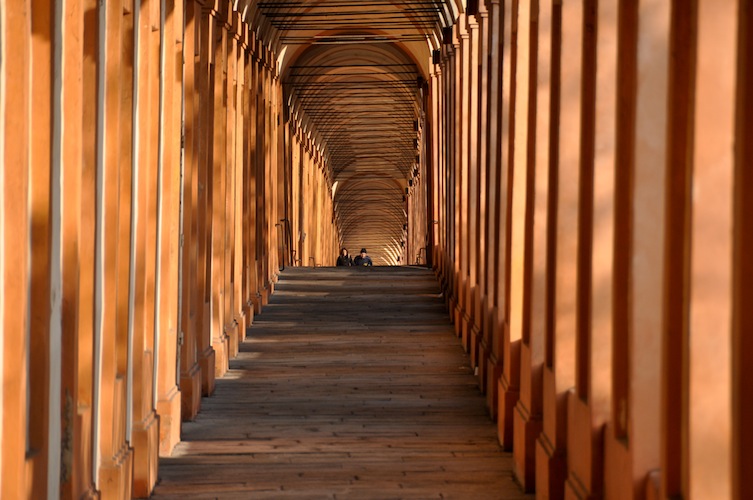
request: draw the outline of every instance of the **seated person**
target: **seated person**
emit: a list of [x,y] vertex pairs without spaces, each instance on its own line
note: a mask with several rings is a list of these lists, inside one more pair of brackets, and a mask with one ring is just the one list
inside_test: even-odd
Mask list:
[[336,266],[353,266],[353,261],[348,252],[347,248],[342,248],[340,254],[337,259]]
[[354,260],[354,266],[373,266],[372,260],[367,254],[366,248],[362,248],[359,255],[356,256]]

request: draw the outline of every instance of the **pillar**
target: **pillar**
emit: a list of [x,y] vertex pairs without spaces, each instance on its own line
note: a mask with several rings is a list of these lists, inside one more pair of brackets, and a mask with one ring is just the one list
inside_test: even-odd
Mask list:
[[[80,302],[88,301],[89,295],[83,295],[80,278],[84,264],[79,261],[80,249],[85,245],[82,241],[82,177],[84,161],[84,113],[95,98],[85,92],[84,73],[85,16],[86,3],[78,0],[68,2],[57,10],[57,17],[64,11],[68,13],[64,20],[59,16],[56,20],[57,38],[63,45],[59,61],[55,70],[59,77],[61,108],[56,120],[60,136],[60,196],[52,213],[60,216],[60,234],[52,238],[60,241],[59,258],[53,257],[53,264],[59,261],[59,274],[61,281],[61,296],[60,319],[62,340],[61,351],[61,383],[59,412],[61,416],[60,439],[59,495],[64,498],[93,498],[95,494],[92,477],[91,448],[79,443],[91,442],[91,407],[79,397],[79,391],[92,385],[91,376],[79,377],[82,367],[92,361],[79,358],[79,345],[83,337],[78,327],[86,321],[79,316]],[[48,489],[47,496],[56,494]]]
[[526,311],[528,326],[523,329],[520,348],[520,396],[516,404],[513,419],[513,451],[515,476],[525,491],[532,492],[535,488],[535,461],[536,441],[542,428],[542,376],[544,360],[544,344],[548,329],[553,328],[552,305],[552,253],[549,248],[554,242],[554,225],[549,213],[555,204],[549,186],[550,175],[553,171],[551,162],[557,155],[551,155],[550,117],[552,110],[552,2],[534,2],[531,6],[531,40],[530,57],[536,68],[532,70],[531,79],[537,83],[530,96],[533,108],[530,114],[534,129],[530,131],[533,151],[529,167],[533,191],[529,193],[532,213],[530,242],[529,301]]
[[528,206],[531,199],[532,177],[529,162],[529,152],[534,122],[530,121],[530,97],[532,93],[530,69],[531,53],[531,4],[527,2],[514,2],[513,7],[512,31],[515,35],[513,45],[517,50],[513,55],[511,85],[511,125],[509,135],[510,151],[508,159],[508,192],[509,214],[506,239],[509,243],[508,259],[505,263],[505,300],[504,307],[508,321],[502,337],[503,367],[499,381],[498,434],[500,442],[506,449],[511,450],[513,442],[513,421],[514,409],[519,397],[520,380],[520,348],[522,336],[529,328],[528,308],[530,292],[530,241],[532,212]]
[[[605,431],[605,495],[626,498],[642,498],[645,493],[645,482],[648,472],[659,467],[661,432],[661,385],[657,381],[666,379],[664,363],[661,353],[663,313],[662,291],[665,281],[664,255],[665,213],[665,164],[670,146],[662,140],[667,130],[667,105],[669,38],[654,36],[658,32],[670,32],[670,6],[665,2],[648,1],[638,6],[625,1],[619,5],[617,115],[625,117],[616,124],[616,186],[627,186],[616,190],[615,203],[615,232],[612,364],[612,407],[610,420]],[[682,254],[675,254],[672,258],[682,260]]]
[[255,124],[255,86],[253,49],[254,33],[248,28],[245,33],[243,64],[244,77],[243,108],[244,135],[242,140],[243,148],[243,207],[244,213],[242,225],[243,233],[243,248],[242,277],[243,281],[242,298],[245,322],[248,327],[252,324],[254,311],[252,298],[255,294],[253,272],[255,268],[255,246],[254,242],[255,226],[255,201],[254,196],[255,184],[253,173],[255,158],[255,138],[254,134]]
[[238,326],[238,343],[242,342],[246,337],[247,320],[245,303],[243,291],[243,270],[246,248],[244,242],[244,221],[246,214],[244,207],[245,176],[246,166],[244,162],[244,151],[246,142],[245,105],[247,101],[246,60],[248,26],[240,20],[240,13],[234,13],[234,22],[236,45],[237,49],[236,53],[235,100],[235,121],[234,126],[236,133],[234,145],[235,182],[234,197],[234,243],[233,280],[234,314],[235,320]]
[[227,28],[224,16],[225,12],[212,10],[209,22],[215,27],[209,42],[213,55],[212,64],[213,126],[213,131],[211,144],[212,156],[210,164],[212,217],[211,222],[211,270],[209,284],[211,291],[211,320],[212,346],[215,352],[215,377],[222,377],[228,371],[230,350],[227,326],[226,290],[226,263],[227,185],[226,140],[227,110],[224,103],[226,89],[227,47]]
[[545,342],[545,363],[543,377],[543,429],[537,441],[536,462],[536,489],[538,493],[553,499],[564,497],[564,483],[566,475],[567,431],[567,398],[575,383],[575,341],[577,312],[579,203],[581,148],[581,116],[584,12],[582,3],[568,2],[561,5],[561,19],[556,18],[554,30],[561,28],[561,43],[558,53],[551,56],[558,59],[553,65],[552,74],[560,73],[560,81],[555,84],[559,109],[552,112],[552,120],[559,119],[557,146],[556,174],[550,189],[556,190],[556,223],[554,277],[553,328]]
[[462,15],[457,22],[459,45],[459,60],[457,66],[456,80],[458,84],[458,93],[456,97],[457,112],[456,119],[456,127],[458,148],[457,179],[456,187],[458,212],[456,230],[458,252],[456,256],[457,264],[455,294],[457,301],[454,321],[456,334],[461,337],[461,343],[465,351],[469,350],[468,307],[469,265],[470,243],[470,204],[469,195],[470,178],[469,165],[471,110],[471,80],[470,76],[471,58],[471,41],[467,15]]
[[198,231],[199,208],[198,203],[199,188],[198,175],[198,152],[200,123],[198,118],[199,112],[199,101],[197,80],[201,69],[198,63],[199,41],[197,36],[201,13],[201,7],[194,0],[186,2],[184,16],[185,29],[183,43],[185,60],[183,88],[184,100],[184,150],[182,195],[183,201],[181,238],[183,238],[181,276],[181,328],[179,332],[180,358],[180,368],[181,416],[182,420],[193,420],[198,413],[201,401],[201,369],[198,356],[199,334],[201,326],[198,322],[198,305],[202,303],[201,294],[196,293],[198,278],[198,253],[202,242],[199,238]]
[[198,21],[200,4],[200,22],[198,28],[199,57],[198,80],[198,109],[197,132],[199,137],[198,154],[198,185],[197,202],[198,260],[196,296],[197,306],[197,317],[196,321],[199,359],[201,374],[202,395],[207,396],[214,392],[216,366],[218,362],[212,341],[212,323],[211,312],[212,282],[210,278],[212,258],[212,227],[213,207],[212,203],[213,119],[214,94],[213,93],[214,39],[216,35],[216,27],[211,14],[211,7],[197,1],[196,5]]
[[486,388],[485,377],[481,376],[481,367],[485,362],[481,354],[481,345],[484,313],[486,309],[483,305],[486,294],[486,270],[488,254],[485,236],[486,220],[488,216],[488,211],[486,195],[488,146],[489,140],[487,133],[489,98],[488,86],[489,76],[489,13],[484,2],[480,2],[478,16],[476,60],[478,74],[477,83],[476,139],[471,143],[476,145],[476,159],[475,163],[476,181],[475,197],[476,203],[476,219],[475,230],[477,243],[475,247],[475,286],[472,296],[473,307],[472,312],[473,321],[471,328],[471,363],[479,382],[479,387],[483,393]]
[[[159,442],[159,421],[155,407],[155,360],[159,331],[155,321],[160,298],[156,295],[158,291],[157,246],[159,239],[159,213],[160,179],[163,165],[159,153],[160,127],[160,68],[161,6],[158,0],[136,3],[136,46],[138,62],[136,73],[134,133],[139,143],[134,160],[133,243],[133,267],[132,342],[133,362],[129,376],[133,396],[131,442],[134,449],[134,496],[148,496],[157,480],[157,465]],[[160,28],[153,32],[153,26]]]
[[[695,27],[697,23],[695,4],[675,2],[672,9],[668,36],[670,45],[669,52],[675,54],[669,60],[669,84],[672,92],[669,98],[667,144],[668,148],[666,198],[665,291],[679,283],[681,287],[689,287],[687,280],[690,263],[690,232],[687,222],[690,216],[692,136],[686,132],[692,127],[692,114],[689,104],[693,101],[694,83],[693,69],[696,50]],[[648,485],[651,495],[660,496],[662,489],[675,495],[687,490],[687,483],[683,478],[687,471],[687,461],[683,457],[688,434],[685,406],[688,391],[685,373],[688,347],[687,302],[683,295],[665,292],[666,299],[663,313],[662,394],[662,439],[661,454],[664,458],[660,468],[651,472],[652,478]]]
[[496,299],[497,270],[494,259],[498,251],[498,218],[499,202],[498,181],[501,170],[499,133],[501,116],[500,109],[502,53],[504,23],[501,18],[501,6],[499,0],[489,0],[487,7],[489,11],[488,29],[489,65],[487,91],[488,96],[486,137],[488,142],[486,160],[484,164],[486,185],[483,197],[486,201],[486,215],[483,228],[486,256],[484,271],[484,293],[481,307],[481,337],[479,343],[479,378],[482,390],[487,394],[487,405],[491,415],[496,415],[497,409],[496,391],[497,385],[494,375],[490,371],[494,366],[490,359],[493,343],[493,310]]
[[579,203],[578,280],[576,323],[576,365],[575,390],[568,395],[567,442],[568,478],[566,484],[566,497],[571,498],[598,498],[603,496],[604,428],[610,416],[611,402],[612,277],[614,245],[615,151],[615,108],[617,52],[617,1],[602,0],[598,4],[586,2],[584,10],[583,59],[583,101],[580,199]]
[[487,403],[491,416],[496,420],[498,415],[500,379],[503,367],[505,330],[509,327],[509,319],[506,315],[509,243],[510,186],[511,134],[514,134],[514,122],[511,113],[514,99],[513,34],[515,0],[510,0],[499,4],[498,23],[498,65],[499,77],[496,99],[491,100],[492,112],[497,116],[489,132],[498,134],[494,143],[495,154],[490,157],[490,164],[489,190],[496,193],[489,199],[494,208],[489,223],[492,227],[488,232],[488,241],[495,241],[494,249],[490,248],[492,276],[487,278],[487,282],[493,284],[494,291],[490,298],[490,305],[488,333],[489,337],[489,351],[486,370],[487,386]]
[[155,318],[157,335],[156,407],[160,419],[159,436],[159,455],[168,457],[180,439],[181,419],[181,397],[176,363],[181,325],[179,319],[179,279],[181,252],[181,182],[183,174],[180,153],[181,149],[183,66],[183,2],[172,0],[163,0],[161,55],[163,61],[160,73],[161,87],[160,123],[161,171],[159,182],[160,188],[160,200],[158,208],[159,226],[157,251],[158,259],[157,314]]
[[53,333],[51,321],[51,301],[59,292],[53,288],[51,258],[57,242],[53,242],[51,214],[56,207],[52,204],[53,183],[59,184],[59,174],[54,179],[50,161],[53,145],[53,109],[52,102],[55,10],[44,2],[33,0],[30,4],[30,32],[23,36],[31,36],[29,62],[31,77],[29,84],[30,109],[28,126],[35,132],[29,135],[28,173],[29,205],[29,271],[28,284],[29,304],[25,313],[29,314],[29,328],[15,333],[26,337],[28,356],[21,368],[27,371],[28,380],[26,424],[26,472],[27,490],[30,497],[45,496],[53,478],[57,444],[50,425],[54,424],[50,398],[51,380],[51,364],[56,354],[52,349]]
[[753,101],[747,89],[753,84],[751,58],[753,51],[753,10],[749,3],[741,2],[739,13],[737,59],[736,103],[735,156],[733,212],[734,216],[733,267],[736,271],[733,276],[732,371],[732,499],[741,500],[753,489],[753,476],[747,472],[753,469],[753,432],[749,422],[753,421],[753,388],[747,381],[753,377],[753,344],[748,333],[753,330],[753,270],[749,256],[753,248],[753,232],[751,214],[753,209],[751,205],[753,180],[749,166],[753,160],[753,144],[744,138],[750,137],[753,132]]
[[477,266],[479,237],[478,230],[479,209],[478,188],[479,180],[478,163],[479,123],[478,119],[479,113],[479,26],[475,16],[468,16],[468,66],[467,70],[468,90],[467,104],[468,108],[467,125],[467,189],[465,194],[467,211],[467,245],[465,259],[467,263],[467,276],[463,293],[465,294],[462,339],[474,369],[477,347],[477,337],[474,332],[477,285]]
[[226,45],[224,72],[224,103],[225,110],[223,127],[225,138],[220,154],[224,157],[225,188],[223,197],[225,218],[224,235],[224,273],[222,279],[224,318],[224,331],[227,337],[227,355],[228,361],[236,356],[238,351],[239,331],[239,326],[236,315],[234,278],[236,210],[235,196],[236,186],[236,168],[235,153],[237,102],[238,35],[239,29],[237,17],[230,7],[225,15]]
[[[687,381],[687,441],[687,469],[682,471],[684,484],[680,493],[686,498],[733,498],[732,474],[732,399],[732,360],[733,248],[733,213],[736,115],[740,114],[734,98],[736,83],[738,3],[734,1],[714,2],[699,0],[697,4],[697,38],[695,72],[695,101],[690,109],[694,127],[691,180],[693,185],[690,200],[691,224],[689,294]],[[671,467],[673,457],[664,455],[662,466]],[[664,290],[667,295],[673,293],[668,282]]]
[[[23,498],[27,493],[26,467],[25,463],[27,406],[26,402],[29,378],[26,362],[28,352],[25,335],[9,335],[5,332],[26,332],[29,326],[25,312],[29,306],[28,275],[30,265],[27,248],[16,243],[29,239],[29,183],[30,179],[29,150],[31,144],[30,131],[30,67],[31,41],[29,31],[32,2],[27,1],[3,8],[2,42],[4,54],[12,53],[16,56],[4,59],[1,77],[5,88],[0,100],[2,111],[0,150],[4,167],[0,173],[2,177],[2,241],[3,248],[2,271],[3,279],[2,324],[2,367],[3,381],[2,404],[3,417],[0,423],[2,433],[0,495],[5,498]],[[11,311],[23,313],[7,314]]]
[[80,187],[79,239],[78,254],[79,267],[78,282],[79,300],[77,304],[77,342],[76,351],[77,363],[75,375],[79,381],[75,397],[77,411],[74,437],[79,436],[74,452],[74,492],[80,492],[83,498],[92,498],[96,496],[97,467],[95,463],[95,447],[85,443],[94,443],[95,422],[94,335],[95,246],[96,234],[96,187],[97,149],[97,119],[99,110],[98,89],[98,69],[101,53],[99,42],[100,19],[97,12],[99,3],[95,0],[85,0],[82,6],[83,14],[83,49],[85,54],[92,54],[92,57],[84,57],[82,67],[83,106],[81,118],[82,134],[82,159],[79,177]]

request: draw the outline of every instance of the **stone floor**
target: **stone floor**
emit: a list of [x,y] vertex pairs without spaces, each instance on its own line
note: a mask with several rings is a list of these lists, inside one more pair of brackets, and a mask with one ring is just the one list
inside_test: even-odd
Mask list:
[[512,480],[512,456],[499,448],[495,425],[489,418],[466,354],[454,335],[434,275],[424,268],[377,267],[369,268],[297,268],[285,270],[268,307],[254,321],[227,376],[217,381],[216,394],[204,400],[196,421],[184,424],[181,441],[172,457],[160,459],[159,482],[153,498],[289,499],[529,499]]

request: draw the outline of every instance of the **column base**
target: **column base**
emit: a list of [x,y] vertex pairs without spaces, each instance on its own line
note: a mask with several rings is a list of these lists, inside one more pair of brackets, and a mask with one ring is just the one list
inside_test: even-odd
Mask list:
[[244,342],[246,337],[247,332],[246,315],[246,311],[243,307],[238,313],[236,319],[238,326],[238,338],[239,344]]
[[513,424],[514,410],[519,398],[519,389],[511,386],[508,381],[504,373],[502,373],[498,380],[498,389],[499,393],[498,398],[498,409],[497,418],[498,438],[501,445],[505,451],[511,451],[513,447]]
[[454,328],[455,335],[459,338],[462,338],[462,326],[463,312],[459,302],[455,302],[454,306],[452,319]]
[[170,456],[174,448],[180,440],[181,422],[181,410],[182,400],[180,391],[178,387],[174,386],[168,393],[165,398],[158,401],[157,407],[157,411],[159,415],[159,456]]
[[486,394],[489,389],[487,372],[491,350],[491,335],[492,315],[491,310],[484,306],[479,319],[481,322],[481,336],[479,346],[479,359],[478,363],[479,369],[479,385],[482,393]]
[[[499,390],[498,429],[500,442],[506,451],[511,451],[513,446],[513,425],[515,410],[517,404],[520,396],[520,391],[519,386],[510,382],[506,372],[504,370],[499,380]],[[509,370],[519,370],[519,367],[511,366]],[[511,363],[511,365],[516,365],[516,363]]]
[[565,500],[595,500],[600,499],[603,497],[591,495],[584,486],[574,478],[571,476],[565,481]]
[[564,500],[564,485],[567,472],[567,464],[565,454],[557,452],[546,435],[542,432],[536,442],[536,475],[535,479],[536,487],[536,493],[538,498],[546,498],[552,500]]
[[248,300],[243,308],[244,318],[244,324],[243,339],[245,340],[248,334],[247,330],[251,327],[253,323],[254,313],[254,308],[253,301]]
[[124,443],[116,455],[103,461],[99,470],[99,498],[106,499],[129,500],[137,494],[131,490],[134,482],[134,454],[133,449]]
[[489,362],[489,350],[483,332],[482,333],[479,345],[477,367],[478,365],[478,382],[480,391],[486,395],[488,386],[487,374]]
[[443,275],[439,276],[441,294],[443,298],[445,306],[448,311],[452,311],[450,304],[451,292],[447,281]]
[[77,497],[80,500],[98,500],[101,498],[101,494],[95,489],[93,485],[91,485]]
[[215,354],[215,378],[221,378],[229,370],[229,338],[224,330],[222,334],[219,338],[214,338],[212,344]]
[[659,470],[654,470],[649,472],[646,483],[646,500],[661,500],[661,474]]
[[[83,500],[90,500],[99,499],[99,493],[96,489],[92,475],[92,467],[91,462],[93,458],[91,446],[92,432],[92,410],[90,406],[79,403],[76,409],[74,435],[80,436],[76,444],[74,444],[73,457],[73,462],[78,466],[74,467],[71,463],[71,487],[70,489],[73,493],[71,497]],[[65,492],[61,492],[61,497],[65,498]]]
[[471,334],[473,319],[473,312],[472,293],[469,276],[465,276],[460,285],[459,291],[461,306],[461,340],[464,351],[470,354],[471,346]]
[[190,421],[194,419],[199,411],[202,393],[202,385],[201,368],[197,362],[186,373],[181,375],[180,381],[181,403],[181,418],[185,421]]
[[567,396],[567,433],[568,475],[566,483],[566,498],[579,499],[599,499],[603,497],[604,461],[604,430],[605,424],[596,419],[591,406],[580,398],[574,391],[568,391]]
[[487,405],[491,418],[496,421],[497,417],[498,407],[499,381],[502,371],[502,366],[492,352],[487,360],[487,368],[486,372],[487,380],[487,389],[486,393]]
[[470,354],[471,350],[471,340],[472,320],[466,309],[463,313],[461,327],[461,341],[463,348],[465,352]]
[[262,297],[260,293],[256,293],[252,298],[251,301],[253,308],[253,314],[257,315],[261,313],[263,304],[262,303]]
[[480,349],[481,331],[472,317],[470,325],[470,332],[469,351],[471,363],[471,367],[475,370],[479,368],[479,351]]
[[134,450],[133,479],[133,496],[137,498],[145,498],[149,497],[157,481],[157,472],[158,468],[160,420],[156,412],[152,411],[142,421],[134,423],[131,440]]
[[470,287],[466,290],[468,306],[466,310],[468,318],[467,323],[468,335],[467,339],[468,349],[468,353],[471,358],[471,368],[475,369],[478,368],[478,345],[480,340],[479,335],[481,331],[478,319],[480,311],[479,306],[479,291],[477,286]]
[[215,391],[215,373],[216,355],[212,346],[210,346],[201,354],[199,362],[201,369],[201,387],[203,396],[209,396]]
[[238,353],[239,347],[239,326],[236,320],[234,318],[225,328],[226,335],[227,339],[228,356],[228,360],[236,358]]
[[[635,498],[639,497],[641,493],[636,478],[633,467],[633,462],[627,442],[628,441],[615,437],[615,429],[608,424],[605,428],[604,449],[605,456],[604,473],[604,494],[605,498]],[[656,498],[663,498],[659,496]]]
[[522,486],[526,493],[531,493],[535,491],[536,465],[536,441],[543,428],[543,422],[540,416],[532,416],[526,407],[519,401],[515,407],[513,431],[513,472],[517,480]]

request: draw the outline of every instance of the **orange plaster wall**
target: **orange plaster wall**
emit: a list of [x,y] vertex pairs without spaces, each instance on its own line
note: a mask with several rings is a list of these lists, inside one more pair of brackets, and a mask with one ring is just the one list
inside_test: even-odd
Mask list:
[[722,340],[731,336],[732,270],[732,216],[734,148],[735,102],[730,99],[719,99],[719,95],[728,96],[735,94],[737,2],[700,0],[698,4],[698,48],[696,67],[695,128],[693,179],[689,338],[689,429],[688,486],[684,493],[690,498],[731,498],[731,401],[728,390],[731,386],[731,371],[721,368],[731,366],[731,344]]

